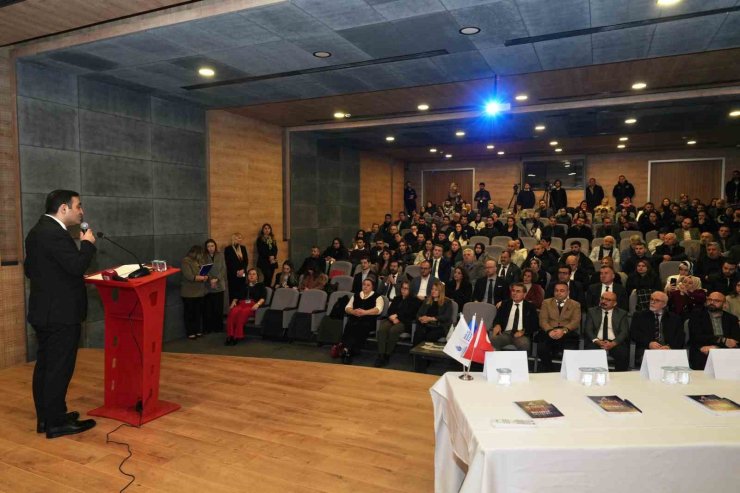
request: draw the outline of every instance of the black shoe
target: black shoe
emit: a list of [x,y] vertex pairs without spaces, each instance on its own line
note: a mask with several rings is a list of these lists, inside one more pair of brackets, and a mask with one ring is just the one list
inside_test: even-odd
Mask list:
[[233,338],[229,337],[228,336],[224,344],[226,346],[231,346],[232,344]]
[[69,421],[60,425],[47,427],[46,434],[47,439],[51,439],[63,436],[81,433],[93,428],[96,424],[95,420],[91,419],[85,420],[77,420]]
[[380,354],[378,354],[374,363],[374,366],[377,368],[383,367],[385,363],[385,359],[384,355]]
[[350,352],[346,349],[342,352],[341,360],[342,358],[342,363],[348,365],[352,363],[352,356]]
[[232,346],[236,346],[238,342],[238,340],[234,338],[232,338],[231,341],[230,345]]
[[[37,420],[37,433],[46,433],[46,420]],[[74,411],[66,413],[65,418],[66,420],[73,421],[78,419],[80,415],[78,411]]]

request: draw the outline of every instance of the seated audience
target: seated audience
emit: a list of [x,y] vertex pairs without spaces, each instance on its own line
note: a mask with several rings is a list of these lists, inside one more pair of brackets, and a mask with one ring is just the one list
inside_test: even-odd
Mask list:
[[570,298],[578,302],[582,308],[586,307],[584,286],[580,281],[573,278],[571,265],[566,265],[562,266],[559,266],[557,272],[557,279],[550,282],[544,292],[544,298],[550,298],[554,297],[554,289],[556,284],[560,283],[564,283],[568,285]]
[[628,275],[636,271],[636,262],[642,259],[651,260],[651,258],[644,244],[641,242],[630,246],[625,261],[625,256],[622,256],[622,271]]
[[299,283],[295,273],[293,269],[293,264],[289,260],[285,260],[282,265],[282,270],[276,274],[273,286],[275,288],[297,288]]
[[579,337],[578,333],[581,321],[581,307],[579,303],[570,298],[567,283],[557,283],[554,287],[554,297],[545,300],[539,313],[539,323],[540,329],[537,349],[542,371],[547,372],[554,371],[552,356],[556,353],[568,347],[575,349],[578,345]]
[[376,335],[378,347],[378,355],[375,362],[375,367],[382,367],[387,365],[398,341],[402,333],[412,333],[412,325],[418,313],[421,301],[411,295],[410,288],[410,284],[407,280],[403,280],[398,285],[398,295],[393,298],[391,302],[387,313],[388,317],[381,322]]
[[702,282],[700,278],[693,275],[694,264],[686,259],[679,264],[679,272],[680,273],[668,276],[663,291],[668,293],[676,288],[679,281],[681,279],[688,276],[693,277],[693,282],[698,288],[702,288]]
[[602,245],[593,248],[589,257],[592,261],[598,261],[607,256],[611,256],[616,266],[620,264],[620,254],[619,250],[615,245],[615,240],[613,236],[605,236]]
[[690,316],[693,311],[702,309],[706,301],[706,292],[698,287],[694,280],[694,276],[688,276],[679,278],[676,285],[671,285],[667,293],[669,298],[669,306],[672,311],[680,316],[685,320]]
[[501,254],[499,259],[500,261],[498,267],[499,271],[499,275],[503,278],[505,283],[509,284],[521,281],[521,269],[516,265],[511,262],[511,254],[505,249]]
[[476,243],[474,246],[473,251],[475,256],[475,260],[482,262],[486,260],[488,256],[486,252],[486,246],[482,243]]
[[655,291],[660,291],[662,287],[658,273],[653,270],[651,264],[646,259],[642,259],[636,263],[636,271],[628,276],[626,287],[627,297],[631,296],[634,290],[636,298],[636,311],[647,310],[649,306],[650,295]]
[[417,254],[414,263],[419,266],[424,260],[430,260],[432,257],[432,251],[434,247],[434,244],[432,240],[425,240],[423,247]]
[[737,317],[728,312],[723,311],[725,296],[721,293],[714,291],[709,294],[706,301],[706,307],[699,309],[692,313],[689,319],[689,360],[691,368],[695,370],[700,370],[704,369],[710,350],[717,348],[730,348],[737,349],[740,338],[740,328]]
[[390,263],[387,274],[379,278],[379,282],[377,290],[380,295],[384,295],[391,301],[400,294],[400,283],[408,279],[407,275],[403,274],[400,264],[397,260],[393,259]]
[[377,282],[377,276],[371,267],[373,267],[368,257],[364,256],[359,261],[359,271],[354,275],[352,287],[352,293],[358,294],[362,289],[362,284],[365,279],[372,278],[374,289]]
[[437,279],[440,279],[443,283],[449,279],[451,274],[451,266],[449,260],[443,256],[444,251],[442,245],[434,245],[432,252],[432,256],[429,260],[431,265],[431,276]]
[[684,349],[685,345],[685,336],[681,317],[667,309],[668,297],[664,292],[656,291],[650,295],[649,309],[636,312],[633,316],[630,328],[631,339],[636,343],[636,367],[642,360],[643,353],[646,349],[657,350]]
[[629,359],[630,347],[628,313],[627,311],[617,307],[617,295],[612,290],[601,295],[599,306],[588,308],[583,328],[586,349],[603,349],[607,351],[608,355],[614,358],[615,366],[615,371],[627,371],[629,366]]
[[383,277],[387,275],[389,271],[390,265],[392,258],[392,253],[389,249],[385,248],[381,251],[378,261],[376,263],[375,270],[379,277]]
[[431,264],[428,260],[424,260],[419,264],[420,268],[420,276],[413,279],[411,283],[411,295],[422,300],[426,299],[431,293],[432,283],[434,279],[431,275]]
[[566,239],[575,238],[582,238],[588,240],[590,243],[593,239],[593,233],[590,227],[586,225],[585,219],[581,217],[577,217],[574,225],[570,227],[566,236]]
[[532,304],[538,311],[540,309],[545,297],[543,288],[538,282],[538,275],[530,268],[526,268],[522,270],[522,283],[525,287],[526,294],[525,296],[525,300]]
[[227,338],[224,345],[231,346],[235,345],[244,338],[244,326],[248,320],[253,316],[257,309],[264,305],[267,294],[264,283],[259,282],[259,275],[257,269],[252,268],[247,271],[247,283],[241,298],[236,298],[232,300],[227,318]]
[[617,295],[617,305],[622,309],[626,311],[629,309],[628,304],[628,298],[625,287],[615,282],[615,273],[613,268],[607,267],[602,267],[599,271],[600,282],[589,287],[586,294],[587,307],[595,307],[599,305],[601,299],[601,295],[605,292],[615,292]]
[[336,261],[344,261],[349,260],[349,255],[347,249],[340,238],[334,238],[331,245],[324,250],[322,256],[326,263],[330,264]]
[[329,280],[328,276],[322,272],[315,271],[309,268],[302,278],[299,284],[299,290],[302,291],[309,289],[313,289],[324,290]]
[[452,278],[446,282],[446,289],[445,287],[446,296],[456,302],[460,311],[461,311],[465,303],[471,301],[472,295],[472,286],[469,280],[467,272],[464,267],[459,266],[454,268]]
[[451,300],[445,297],[445,285],[437,279],[433,279],[430,294],[421,305],[417,314],[417,319],[418,323],[415,330],[413,344],[414,346],[424,341],[436,341],[447,334],[452,322],[453,309]]
[[[485,276],[485,269],[482,261],[477,260],[474,252],[471,248],[467,247],[463,250],[462,261],[456,264],[456,267],[459,267],[466,271],[467,276],[471,284],[473,284],[481,277]],[[486,260],[486,256],[483,260]]]
[[473,301],[484,302],[495,305],[507,298],[509,289],[503,278],[498,276],[497,265],[496,260],[490,259],[485,262],[485,270],[486,276],[478,279],[475,284],[473,292]]
[[656,270],[660,264],[665,261],[682,261],[687,259],[686,253],[683,247],[679,245],[675,234],[671,233],[664,234],[663,244],[657,247],[656,248],[652,258]]
[[507,250],[510,254],[512,263],[520,267],[524,265],[528,255],[528,252],[526,248],[523,248],[519,240],[512,240],[507,243]]
[[351,365],[353,357],[360,353],[370,332],[376,328],[376,322],[377,318],[384,308],[384,300],[375,290],[375,279],[366,277],[362,282],[361,290],[352,295],[344,311],[348,316],[342,337],[342,363]]
[[529,268],[534,274],[533,278],[533,282],[541,286],[543,290],[544,290],[550,279],[550,274],[546,271],[541,268],[542,262],[537,258],[532,258],[529,263]]
[[689,217],[685,217],[680,224],[680,228],[674,230],[674,232],[678,240],[678,241],[693,240],[699,240],[700,234],[699,229],[694,227],[692,219]]
[[516,282],[510,286],[510,299],[505,300],[497,311],[493,324],[492,332],[493,336],[492,341],[495,350],[501,350],[508,345],[514,345],[517,350],[529,351],[531,337],[539,330],[539,321],[536,307],[531,303],[525,300],[526,288],[522,283]]
[[703,282],[707,282],[711,276],[721,272],[725,259],[723,256],[718,243],[714,242],[711,242],[706,245],[705,254],[698,259],[695,265],[696,274]]
[[734,291],[735,284],[739,278],[737,271],[737,265],[733,262],[729,260],[725,260],[722,265],[721,272],[713,273],[708,277],[706,287],[708,291],[720,291],[724,296]]
[[326,263],[325,259],[321,255],[320,250],[318,246],[312,246],[310,256],[305,258],[300,268],[298,269],[297,274],[299,276],[304,275],[309,269],[309,268],[316,272],[326,272]]

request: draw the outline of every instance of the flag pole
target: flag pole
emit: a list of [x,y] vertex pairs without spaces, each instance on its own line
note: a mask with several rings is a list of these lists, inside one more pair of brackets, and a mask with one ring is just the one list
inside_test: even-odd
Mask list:
[[[469,372],[470,367],[472,363],[472,359],[468,364],[467,366],[463,364],[463,374],[459,376],[459,380],[460,379],[464,381],[469,381],[474,380],[474,378]],[[473,317],[473,320],[476,320],[477,316],[476,312]],[[475,327],[473,327],[477,339],[478,334],[475,331]],[[475,339],[471,343],[475,344]]]

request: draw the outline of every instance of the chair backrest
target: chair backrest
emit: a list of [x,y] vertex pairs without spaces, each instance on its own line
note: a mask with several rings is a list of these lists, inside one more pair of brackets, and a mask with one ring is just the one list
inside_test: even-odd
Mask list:
[[492,245],[488,247],[487,247],[485,251],[485,254],[494,259],[498,262],[498,258],[499,259],[502,252],[502,251],[506,248],[499,245]]
[[659,272],[661,280],[661,285],[664,285],[666,283],[668,276],[672,275],[676,275],[679,273],[679,269],[680,261],[663,261],[659,266]]
[[409,277],[414,278],[419,277],[420,275],[420,265],[410,265],[406,267],[405,272]]
[[630,293],[629,298],[629,314],[631,315],[635,313],[637,302],[637,290],[634,290]]
[[642,238],[644,239],[643,233],[641,231],[637,230],[626,230],[621,232],[620,233],[620,238],[623,239],[628,238],[633,235],[637,234],[638,235]]
[[562,238],[558,237],[552,237],[551,240],[551,247],[554,248],[558,249],[562,252],[564,248],[564,246]]
[[473,246],[477,243],[483,243],[487,247],[490,243],[490,239],[486,236],[476,235],[471,237],[470,237],[468,241],[468,244]]
[[277,288],[274,293],[271,304],[271,309],[280,310],[297,306],[301,294],[298,291],[291,288]]
[[700,254],[701,250],[701,244],[699,240],[684,240],[679,243],[685,250],[686,255],[693,261],[697,260]]
[[298,307],[298,311],[304,313],[311,313],[318,310],[323,310],[326,306],[327,298],[327,294],[325,291],[316,289],[310,289],[302,292]]
[[630,239],[628,238],[622,238],[620,241],[619,246],[620,252],[625,251],[629,248],[630,248]]
[[400,232],[401,236],[405,236],[407,234],[411,232],[411,230],[407,228],[400,230]]
[[530,250],[534,248],[536,244],[540,243],[539,242],[536,238],[532,237],[520,237],[520,239],[524,247],[528,250]]
[[648,243],[653,240],[658,238],[659,234],[660,233],[656,230],[651,230],[653,231],[648,231],[646,235],[645,236],[645,241]]
[[347,261],[336,261],[332,263],[329,269],[330,277],[335,277],[339,275],[350,275],[352,270],[352,266],[351,262]]
[[496,236],[491,239],[490,245],[493,246],[501,246],[505,248],[508,244],[509,241],[511,241],[511,238],[507,236]]
[[457,323],[458,316],[459,312],[459,308],[457,302],[451,299],[450,299],[452,306],[452,323],[453,325]]
[[594,238],[591,243],[591,248],[592,250],[599,247],[603,244],[604,240],[603,236],[598,238]]
[[690,319],[687,319],[684,323],[683,329],[684,327],[685,343],[685,347],[688,347],[689,343],[690,335],[689,323]]
[[350,291],[337,290],[330,295],[328,300],[327,307],[327,314],[331,312],[338,299],[344,296],[350,297],[354,294]]
[[565,241],[564,249],[569,251],[571,243],[578,240],[581,244],[581,250],[585,255],[589,255],[590,251],[590,243],[588,239],[584,238],[570,238]]
[[265,287],[266,291],[265,306],[269,306],[271,303],[273,295],[273,288],[269,287]]
[[387,316],[390,305],[390,301],[388,297],[384,295],[380,296],[383,300],[383,309],[379,315],[380,318],[386,318]]
[[333,284],[337,284],[337,289],[341,291],[352,291],[353,277],[349,275],[341,275],[335,277],[331,280]]
[[491,329],[493,326],[493,322],[496,316],[497,310],[494,305],[484,302],[469,302],[464,305],[462,312],[466,321],[470,322],[474,314],[477,315],[477,320],[483,320],[487,329]]

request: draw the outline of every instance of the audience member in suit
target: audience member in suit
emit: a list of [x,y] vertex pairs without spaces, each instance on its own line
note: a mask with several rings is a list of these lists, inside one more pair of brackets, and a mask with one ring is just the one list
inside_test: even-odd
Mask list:
[[557,280],[552,281],[547,287],[544,293],[545,299],[554,297],[554,288],[557,283],[567,283],[569,290],[569,297],[579,303],[584,308],[586,307],[584,287],[582,283],[571,278],[571,268],[569,265],[559,266],[557,273]]
[[658,246],[655,251],[652,258],[656,270],[660,264],[665,261],[682,261],[687,259],[687,256],[683,247],[677,244],[676,234],[670,233],[665,234],[663,244]]
[[432,257],[430,260],[432,277],[441,280],[443,283],[450,279],[451,271],[451,266],[449,260],[444,255],[444,250],[442,245],[437,244],[433,246]]
[[569,229],[565,239],[576,238],[583,238],[591,242],[593,239],[593,233],[590,227],[585,224],[585,220],[581,217],[577,217],[574,225]]
[[454,267],[452,279],[446,282],[446,289],[445,289],[447,297],[453,300],[457,303],[459,310],[462,310],[463,306],[472,299],[472,286],[464,268],[460,267]]
[[706,286],[708,291],[720,291],[724,296],[734,292],[734,287],[738,279],[737,270],[737,265],[728,260],[726,260],[722,265],[720,273],[716,273],[709,276]]
[[622,267],[622,271],[628,275],[636,271],[636,263],[641,259],[646,259],[650,260],[650,256],[645,245],[643,243],[639,243],[634,245],[629,251],[628,249],[629,254],[625,261],[625,256],[622,256],[623,263]]
[[559,261],[560,265],[564,264],[568,256],[575,255],[578,259],[578,268],[583,271],[589,274],[594,271],[594,266],[591,260],[581,249],[582,246],[580,241],[577,240],[570,243],[570,251],[564,252]]
[[603,349],[614,358],[616,371],[627,371],[629,366],[630,341],[629,334],[628,312],[617,307],[617,294],[611,291],[601,294],[599,306],[588,308],[584,326],[585,349]]
[[538,311],[540,309],[545,297],[544,290],[540,284],[538,284],[538,276],[531,268],[525,268],[522,272],[522,283],[525,287],[526,291],[525,300],[532,304]]
[[224,250],[224,256],[227,272],[227,282],[228,286],[229,302],[235,299],[242,299],[243,294],[246,287],[246,270],[248,266],[248,256],[246,248],[240,243],[244,240],[240,233],[233,233],[231,239],[231,245]]
[[588,210],[593,212],[595,208],[601,204],[601,202],[604,198],[604,192],[603,187],[597,184],[595,178],[590,178],[586,190],[585,198],[587,204]]
[[681,227],[675,230],[674,232],[679,242],[686,240],[700,240],[700,232],[698,228],[693,227],[693,220],[689,217],[685,217],[681,222]]
[[[584,289],[591,284],[591,278],[594,270],[588,271],[581,269],[576,255],[572,254],[566,256],[564,265],[559,265],[559,267],[566,266],[570,268],[570,279],[579,282]],[[580,302],[582,301],[577,298],[573,298]]]
[[730,348],[737,349],[740,341],[740,328],[738,324],[738,318],[722,309],[725,302],[725,297],[721,292],[709,292],[705,309],[695,311],[689,319],[689,330],[690,334],[689,347],[689,359],[691,368],[695,370],[701,370],[705,367],[709,352],[712,348]]
[[508,345],[514,345],[518,350],[529,351],[531,337],[539,330],[539,321],[537,311],[534,305],[525,300],[526,288],[522,283],[516,282],[510,286],[510,298],[502,303],[496,314],[493,324],[492,332],[493,336],[492,341],[495,350],[501,350]]
[[342,363],[351,364],[353,357],[361,352],[370,332],[376,328],[376,321],[379,314],[384,310],[384,300],[375,290],[375,280],[371,278],[362,279],[361,292],[353,294],[345,308],[348,318],[342,337]]
[[47,195],[45,202],[45,212],[28,234],[25,241],[26,257],[24,264],[24,272],[30,283],[27,320],[32,325],[37,337],[37,354],[32,387],[37,419],[37,433],[46,433],[46,437],[51,438],[83,432],[95,426],[95,420],[80,420],[78,411],[68,412],[66,401],[67,389],[73,375],[81,330],[81,322],[85,319],[87,310],[87,295],[83,277],[91,262],[96,250],[94,232],[89,229],[79,234],[80,243],[79,250],[66,228],[82,224],[83,210],[78,193],[67,190],[54,190]]
[[357,274],[354,275],[352,287],[352,292],[356,294],[360,293],[362,289],[362,285],[363,281],[369,278],[372,279],[374,289],[377,282],[377,275],[372,270],[370,261],[368,257],[364,256],[359,260],[360,270]]
[[420,262],[420,276],[413,279],[411,283],[411,295],[422,300],[426,299],[431,293],[432,284],[434,279],[431,275],[431,263],[427,260]]
[[683,328],[683,322],[679,316],[667,310],[668,297],[664,292],[656,291],[651,294],[649,309],[634,313],[630,328],[630,335],[636,346],[636,366],[642,361],[642,355],[646,349],[657,350],[684,349],[685,345],[685,336]]
[[256,240],[257,261],[256,263],[257,267],[262,273],[265,284],[268,284],[273,279],[275,271],[278,265],[277,255],[278,253],[277,241],[275,240],[272,228],[270,224],[264,223]]
[[713,274],[719,274],[722,270],[722,266],[726,259],[723,257],[718,243],[714,242],[711,242],[706,245],[706,254],[701,256],[697,261],[695,265],[695,273],[705,284]]
[[603,266],[600,270],[600,283],[591,285],[588,289],[586,295],[586,302],[588,307],[595,307],[599,305],[601,296],[604,292],[615,292],[617,295],[617,305],[622,309],[626,311],[629,309],[628,298],[625,287],[615,282],[615,273],[613,268]]
[[578,332],[581,320],[581,307],[579,303],[569,297],[568,285],[564,283],[557,283],[554,287],[554,297],[546,299],[543,303],[539,315],[539,323],[540,329],[538,343],[538,355],[541,365],[542,371],[549,372],[554,370],[552,360],[553,354],[564,349],[568,346],[577,347],[579,339]]
[[485,276],[485,268],[482,262],[476,259],[475,251],[469,247],[463,248],[462,261],[457,263],[456,266],[465,270],[470,283],[473,284],[480,278]]
[[326,272],[326,261],[322,258],[320,250],[318,246],[312,246],[310,256],[306,257],[297,272],[298,276],[304,275],[310,268],[315,272]]
[[432,279],[430,294],[422,304],[417,314],[417,319],[418,323],[415,330],[413,344],[414,346],[424,341],[436,341],[446,335],[452,322],[453,311],[451,300],[445,296],[445,285],[437,279]]
[[732,236],[732,231],[728,225],[723,225],[719,227],[716,241],[718,244],[720,250],[723,254],[729,251],[734,246],[737,244],[737,237]]
[[499,274],[507,284],[511,284],[515,282],[519,282],[521,279],[521,270],[518,266],[511,262],[511,255],[507,250],[503,250],[500,256],[500,261],[498,266]]
[[380,279],[377,291],[382,295],[386,296],[391,301],[400,295],[400,291],[401,283],[407,280],[407,276],[401,273],[400,265],[398,260],[392,259],[389,265],[389,270],[387,274]]
[[402,333],[412,333],[412,325],[417,315],[421,302],[419,299],[411,295],[410,284],[408,280],[403,280],[398,283],[398,295],[393,298],[390,305],[387,313],[388,317],[381,322],[376,335],[378,347],[378,356],[375,363],[375,367],[381,367],[387,365],[398,341]]
[[486,276],[477,280],[473,292],[473,301],[485,302],[496,305],[508,297],[508,286],[502,278],[497,275],[497,265],[496,261],[492,259],[488,259],[485,263]]

